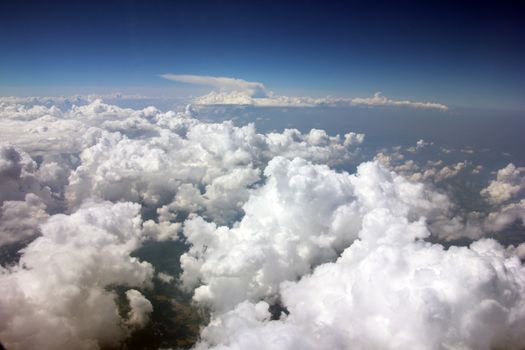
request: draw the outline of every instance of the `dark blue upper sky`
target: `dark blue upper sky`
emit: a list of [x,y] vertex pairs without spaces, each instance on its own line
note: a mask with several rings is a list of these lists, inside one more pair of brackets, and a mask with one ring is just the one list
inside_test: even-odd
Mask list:
[[0,58],[0,95],[103,92],[120,91],[155,93],[185,86],[158,77],[163,73],[227,76],[262,82],[271,90],[281,94],[306,95],[367,96],[379,90],[389,97],[439,101],[454,106],[515,109],[525,109],[525,3],[517,1],[482,5],[476,2],[437,2],[433,5],[411,2],[291,1],[287,2],[211,1],[123,1],[13,1],[3,4],[0,10],[0,36],[2,47]]

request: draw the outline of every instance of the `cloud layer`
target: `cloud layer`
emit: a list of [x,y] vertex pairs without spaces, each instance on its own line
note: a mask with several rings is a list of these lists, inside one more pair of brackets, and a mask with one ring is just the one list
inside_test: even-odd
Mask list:
[[405,100],[394,100],[386,97],[377,92],[371,97],[361,98],[357,97],[353,98],[346,98],[324,97],[318,98],[281,96],[270,94],[267,96],[254,96],[244,91],[235,91],[231,92],[217,91],[213,91],[208,94],[195,98],[194,102],[199,105],[238,105],[268,107],[304,107],[327,106],[354,106],[377,107],[403,107],[444,111],[448,111],[448,106],[439,103],[431,102],[420,102]]
[[[333,169],[354,162],[361,154],[366,135],[352,132],[333,136],[320,129],[258,133],[253,123],[238,127],[231,121],[216,123],[199,121],[190,107],[181,112],[123,108],[95,100],[79,102],[3,99],[0,106],[0,246],[29,241],[16,257],[0,267],[0,340],[7,349],[94,349],[119,345],[126,337],[149,322],[155,304],[146,298],[154,276],[164,283],[181,283],[196,303],[210,311],[210,322],[203,330],[196,348],[243,349],[349,348],[422,349],[463,348],[469,349],[518,348],[525,346],[525,272],[520,259],[525,247],[505,247],[490,239],[481,239],[466,247],[448,247],[428,242],[437,236],[478,238],[524,220],[523,169],[510,163],[477,193],[488,209],[482,213],[461,211],[446,192],[448,181],[482,168],[466,160],[447,164],[440,160],[417,162],[409,158],[437,146],[422,139],[411,147],[383,150],[372,160],[358,165],[354,174]],[[179,281],[132,256],[145,240],[182,239],[189,249],[181,258],[182,275]],[[249,82],[216,81],[227,89],[252,88]],[[388,104],[390,100],[378,95],[377,101]]]
[[448,111],[448,106],[434,102],[421,102],[405,100],[395,100],[385,97],[379,91],[371,97],[362,98],[358,97],[351,98],[347,97],[340,98],[330,97],[319,98],[303,97],[278,96],[267,90],[264,84],[257,82],[251,82],[236,78],[191,75],[169,74],[160,75],[165,79],[192,84],[210,86],[216,89],[207,95],[200,96],[194,99],[194,103],[201,105],[236,105],[270,107],[303,107],[326,106],[356,106],[379,107],[403,107],[427,109],[433,109],[443,111]]
[[[0,340],[8,349],[92,349],[116,346],[131,332],[147,324],[153,306],[140,291],[149,288],[154,272],[152,266],[131,256],[144,239],[177,239],[184,218],[193,212],[217,223],[229,223],[243,215],[242,207],[252,188],[264,180],[262,170],[275,155],[287,158],[302,156],[316,163],[336,164],[350,160],[364,139],[364,134],[329,135],[317,129],[305,134],[293,129],[265,134],[257,133],[253,125],[238,127],[231,122],[205,123],[192,117],[190,108],[183,112],[161,112],[152,106],[138,111],[106,104],[99,100],[88,101],[79,106],[64,104],[47,106],[24,100],[2,103],[0,125],[3,142],[0,146],[0,245],[8,245],[26,240],[32,241],[20,253],[18,258],[4,264],[1,269]],[[156,213],[153,220],[141,221],[140,208]],[[120,303],[128,304],[129,312],[122,314]],[[124,295],[118,295],[116,287],[127,289]]]

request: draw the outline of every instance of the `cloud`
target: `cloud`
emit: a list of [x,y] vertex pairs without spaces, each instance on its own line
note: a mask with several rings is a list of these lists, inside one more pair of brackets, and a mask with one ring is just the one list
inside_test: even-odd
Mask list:
[[230,312],[216,316],[201,333],[202,339],[195,349],[244,349],[248,347],[256,349],[408,349],[435,349],[450,348],[483,349],[499,348],[520,349],[525,345],[522,329],[525,325],[524,269],[517,256],[507,255],[505,249],[493,240],[478,241],[469,247],[445,249],[441,246],[420,241],[429,234],[422,221],[410,222],[383,209],[371,211],[364,219],[359,241],[347,248],[336,262],[319,265],[313,273],[297,281],[281,283],[281,307],[286,309],[277,320],[271,320],[267,302],[243,302]]
[[[519,349],[525,345],[525,338],[521,330],[525,325],[525,269],[518,258],[492,239],[480,240],[467,247],[445,249],[442,245],[425,242],[431,233],[425,220],[447,205],[446,198],[384,169],[376,162],[360,164],[356,175],[335,172],[323,166],[315,166],[299,159],[289,160],[275,158],[264,171],[268,179],[264,186],[252,193],[244,208],[246,213],[242,220],[231,228],[220,227],[196,217],[186,221],[184,231],[191,248],[180,260],[184,271],[182,278],[188,287],[196,283],[194,300],[212,307],[212,319],[201,335],[201,340],[196,349],[332,349],[336,348],[427,349],[453,348],[486,349],[496,347]],[[276,304],[284,311],[271,313],[269,307]],[[333,262],[342,250],[340,258]]]
[[[0,246],[33,237],[39,233],[39,226],[49,216],[46,210],[56,210],[60,207],[59,202],[54,196],[52,189],[49,185],[52,180],[49,173],[44,171],[47,167],[42,167],[42,173],[37,169],[37,165],[27,153],[9,144],[0,144]],[[49,177],[44,178],[40,175],[45,173]]]
[[428,142],[422,139],[416,141],[416,145],[405,148],[399,146],[392,149],[384,149],[375,155],[375,159],[381,162],[384,166],[393,171],[404,176],[414,182],[430,182],[436,184],[456,177],[472,165],[470,162],[464,161],[451,164],[447,164],[442,160],[426,160],[423,164],[412,159],[407,159],[407,157],[424,151],[429,151],[430,147],[434,146],[434,142]]
[[265,85],[259,82],[251,82],[236,78],[206,76],[194,75],[162,74],[161,77],[170,80],[192,84],[210,86],[217,89],[205,95],[196,97],[193,102],[199,105],[237,105],[267,107],[304,107],[327,106],[365,106],[376,107],[380,106],[401,107],[405,107],[427,109],[435,109],[443,111],[447,111],[448,107],[443,104],[431,102],[417,102],[405,100],[393,100],[384,96],[379,92],[375,93],[373,97],[361,98],[342,97],[344,98],[326,97],[319,98],[305,97],[279,96],[268,90]]
[[27,193],[23,201],[4,201],[0,208],[0,246],[24,240],[40,234],[39,225],[44,222],[49,216],[46,210],[46,206],[39,197],[31,193]]
[[[292,128],[279,133],[258,134],[253,125],[237,127],[230,122],[220,123],[204,123],[192,118],[190,109],[180,113],[160,111],[153,107],[136,110],[107,104],[97,99],[80,106],[60,107],[39,105],[32,99],[4,101],[0,111],[4,116],[0,121],[0,132],[4,140],[18,145],[0,144],[0,246],[38,235],[40,224],[52,213],[65,210],[75,210],[87,199],[94,197],[113,201],[124,200],[138,202],[158,210],[162,222],[147,221],[143,227],[148,236],[160,240],[177,238],[181,224],[168,222],[180,215],[197,212],[220,223],[226,223],[242,214],[242,205],[248,197],[248,188],[260,180],[262,170],[273,157],[279,155],[291,158],[300,156],[318,163],[334,164],[349,161],[356,149],[364,140],[364,134],[353,133],[331,136],[322,130],[313,130],[306,135]],[[40,158],[38,165],[30,156]]]
[[194,295],[195,300],[212,306],[214,310],[223,311],[247,299],[253,301],[265,298],[272,299],[278,295],[279,284],[286,280],[294,280],[310,272],[313,266],[335,259],[342,250],[353,242],[361,228],[363,218],[372,209],[384,207],[398,214],[417,217],[423,215],[432,216],[433,211],[449,205],[445,196],[427,191],[420,184],[413,184],[401,177],[389,172],[377,163],[364,163],[359,166],[357,174],[337,173],[325,166],[314,165],[298,158],[291,161],[277,157],[271,161],[265,171],[267,180],[264,186],[253,192],[243,208],[245,214],[242,220],[230,228],[206,222],[197,216],[185,222],[183,232],[191,246],[190,250],[181,257],[182,280],[187,288],[197,285]]
[[373,97],[361,98],[352,98],[350,102],[354,105],[369,106],[385,106],[406,107],[428,109],[435,109],[444,111],[449,110],[447,106],[443,104],[432,102],[418,102],[406,100],[393,100],[383,96],[380,92],[376,92]]
[[193,75],[171,74],[162,74],[161,77],[169,80],[192,84],[209,86],[213,87],[223,92],[225,91],[241,93],[245,95],[256,97],[265,97],[267,93],[266,87],[261,82],[251,82],[236,78],[224,77]]
[[208,94],[194,98],[194,103],[198,105],[239,105],[263,107],[312,107],[322,105],[329,105],[338,103],[338,100],[330,99],[303,97],[299,97],[279,96],[271,94],[267,96],[261,97],[253,96],[244,92],[232,91],[234,92],[213,91]]
[[130,308],[127,318],[127,324],[128,324],[134,327],[142,328],[148,323],[149,319],[149,315],[153,311],[153,307],[150,301],[143,296],[140,292],[134,289],[129,289],[131,290],[126,291],[126,296],[128,300]]
[[402,107],[428,109],[433,109],[447,112],[448,108],[446,105],[432,102],[418,102],[403,100],[391,100],[377,92],[373,97],[363,98],[345,98],[323,97],[319,98],[282,96],[271,94],[265,97],[256,97],[242,92],[232,91],[234,92],[213,91],[208,94],[195,98],[194,103],[201,105],[241,105],[263,107],[306,107],[329,106],[356,106],[379,107]]
[[[79,157],[79,164],[71,173],[65,191],[65,196],[70,207],[78,206],[83,200],[94,196],[108,200],[140,201],[149,207],[159,207],[165,218],[170,218],[170,213],[199,212],[210,218],[224,223],[239,215],[242,205],[248,196],[248,188],[260,180],[261,170],[273,156],[281,155],[289,158],[301,156],[319,163],[335,164],[351,159],[356,146],[363,142],[364,134],[354,134],[330,136],[324,133],[322,142],[294,129],[287,129],[280,133],[258,134],[252,124],[237,128],[231,122],[217,123],[204,123],[183,115],[155,111],[146,125],[134,124],[132,138],[121,134],[129,134],[125,126],[117,132],[99,133],[94,145],[83,150]],[[137,130],[150,130],[154,132],[148,137],[136,137]],[[123,117],[128,121],[136,116],[126,110],[122,110]],[[96,114],[106,114],[104,104]]]
[[497,178],[491,182],[487,188],[483,189],[481,193],[493,203],[498,204],[504,203],[513,197],[521,193],[525,190],[525,168],[521,167],[517,167],[510,162],[505,168],[501,169],[497,172]]
[[[445,194],[451,178],[476,168],[469,162],[407,158],[411,155],[423,156],[440,146],[421,140],[411,148],[395,147],[377,154],[376,160],[360,164],[353,175],[333,168],[353,168],[366,136],[355,132],[333,136],[320,128],[304,132],[294,129],[262,133],[252,124],[237,126],[232,122],[205,122],[194,117],[192,108],[164,112],[154,107],[140,109],[122,108],[97,99],[80,104],[32,100],[0,101],[0,186],[0,245],[27,239],[28,244],[14,260],[0,267],[0,339],[6,348],[75,348],[92,349],[116,346],[137,329],[148,324],[153,305],[142,294],[155,277],[162,283],[180,284],[170,276],[133,256],[144,240],[180,239],[190,248],[181,259],[184,286],[194,294],[194,301],[209,307],[212,315],[197,347],[274,349],[301,348],[463,348],[523,347],[525,272],[518,256],[523,256],[523,246],[505,248],[491,240],[480,240],[468,247],[445,247],[428,242],[440,237],[481,237],[525,218],[525,203],[521,192],[522,168],[512,165],[503,168],[479,195],[491,205],[485,212],[464,212]],[[322,100],[290,100],[269,94],[265,103],[278,99],[320,105]],[[248,96],[256,102],[265,98]]]
[[[116,303],[116,293],[111,289],[117,286],[147,287],[151,282],[153,267],[129,255],[140,246],[142,238],[138,204],[126,203],[113,204],[108,202],[96,203],[90,202],[71,215],[58,214],[51,217],[41,227],[41,235],[23,249],[18,265],[0,268],[0,338],[7,349],[95,349],[106,346],[116,346],[125,337],[127,330],[123,327]],[[127,293],[131,309],[128,322],[138,326],[144,325],[146,312],[151,311],[147,301],[134,290]]]

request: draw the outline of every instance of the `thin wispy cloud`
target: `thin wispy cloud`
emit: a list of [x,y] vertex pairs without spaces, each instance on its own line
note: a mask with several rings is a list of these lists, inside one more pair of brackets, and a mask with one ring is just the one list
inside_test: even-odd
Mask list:
[[215,89],[209,93],[195,98],[193,102],[200,105],[229,105],[295,107],[336,106],[357,106],[380,107],[404,107],[447,111],[449,107],[441,103],[433,102],[425,102],[406,100],[395,100],[387,97],[378,92],[371,97],[343,97],[339,98],[331,97],[326,97],[316,98],[300,96],[291,96],[277,95],[267,89],[263,83],[259,82],[252,82],[237,78],[178,74],[171,74],[167,73],[160,76],[173,81],[197,85],[209,86]]

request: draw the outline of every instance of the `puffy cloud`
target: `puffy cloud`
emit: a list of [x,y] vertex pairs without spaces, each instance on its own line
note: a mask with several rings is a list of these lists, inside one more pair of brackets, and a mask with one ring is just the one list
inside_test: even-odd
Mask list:
[[[196,217],[186,220],[184,232],[192,248],[180,259],[184,272],[182,278],[186,286],[196,286],[194,300],[213,306],[212,320],[201,334],[201,341],[195,349],[243,349],[247,347],[259,349],[380,348],[390,349],[413,348],[423,349],[458,348],[478,349],[503,348],[520,349],[525,343],[521,330],[525,324],[525,269],[516,255],[492,240],[480,240],[467,247],[445,247],[424,241],[431,234],[424,218],[438,215],[448,204],[445,198],[386,170],[377,163],[363,163],[355,176],[341,173],[297,159],[291,161],[277,158],[271,161],[265,171],[266,184],[253,192],[244,207],[245,217],[231,228],[220,227]],[[279,304],[282,312],[270,312],[270,304]],[[330,262],[344,251],[335,263]]]
[[431,167],[425,170],[421,173],[416,173],[412,174],[411,178],[416,181],[419,181],[427,179],[431,179],[436,182],[440,182],[450,178],[456,177],[460,173],[465,170],[468,165],[467,161],[463,161],[453,164],[444,166],[439,169]]
[[421,139],[417,141],[415,146],[413,147],[408,148],[407,151],[414,153],[418,152],[419,151],[428,146],[433,145],[433,142],[428,142],[422,139]]
[[131,289],[125,292],[129,303],[130,309],[127,320],[128,324],[134,327],[142,328],[148,323],[149,319],[149,314],[153,311],[153,307],[150,301],[143,296],[140,292],[134,289]]
[[354,145],[358,145],[363,143],[365,138],[365,134],[351,132],[344,135],[345,137],[344,144],[345,146]]
[[500,204],[505,202],[524,191],[525,189],[525,168],[521,167],[517,167],[510,162],[506,167],[501,169],[497,172],[497,176],[495,180],[491,181],[488,187],[482,190],[482,195],[486,196],[493,204]]
[[194,294],[194,300],[212,305],[215,310],[224,311],[245,299],[254,300],[277,297],[280,282],[287,280],[294,280],[310,272],[312,267],[333,259],[356,238],[366,212],[382,206],[400,215],[417,217],[423,214],[431,216],[449,204],[446,197],[425,190],[422,185],[410,183],[401,177],[387,171],[377,163],[365,163],[359,166],[357,174],[337,173],[325,166],[311,164],[301,159],[287,160],[283,158],[274,158],[265,170],[266,184],[253,192],[243,208],[245,213],[241,221],[230,228],[206,222],[202,218],[194,217],[186,221],[183,232],[191,246],[190,251],[181,257],[182,279],[186,287],[198,286]]
[[37,173],[37,165],[28,154],[9,144],[0,144],[0,203],[6,200],[24,200],[27,193],[33,193],[37,195],[48,203],[52,203],[51,193],[50,189],[40,183]]
[[517,256],[508,254],[502,246],[492,240],[481,240],[468,247],[451,247],[446,251],[442,246],[421,241],[429,234],[422,221],[409,222],[404,218],[393,215],[385,209],[371,211],[365,218],[359,240],[349,247],[336,262],[321,265],[312,273],[295,282],[281,283],[281,302],[288,312],[280,314],[280,320],[271,320],[267,302],[241,303],[232,311],[215,317],[202,332],[202,341],[195,349],[243,349],[247,347],[258,349],[368,349],[372,348],[391,349],[440,349],[444,348],[489,349],[497,348],[520,349],[525,345],[525,339],[522,330],[525,325],[525,270]]
[[48,216],[47,209],[57,210],[59,204],[50,187],[46,186],[46,182],[52,182],[55,174],[46,173],[47,177],[41,180],[36,164],[28,154],[8,144],[0,144],[0,246],[29,238],[37,235],[39,231],[38,227]]
[[[445,165],[442,160],[434,161],[427,161],[427,164],[422,165],[411,159],[406,160],[405,155],[397,151],[392,153],[384,152],[379,152],[374,158],[379,161],[388,168],[398,173],[403,175],[412,181],[417,182],[425,181],[426,182],[438,183],[455,177],[466,169],[471,164],[466,161],[458,162],[454,164]],[[417,146],[408,148],[407,151],[413,153],[418,151]]]
[[[116,294],[110,288],[119,285],[124,286],[147,287],[153,275],[152,266],[129,255],[141,244],[141,220],[139,216],[139,205],[128,203],[88,203],[72,215],[57,214],[51,217],[41,227],[41,236],[24,248],[18,264],[0,269],[0,338],[7,349],[97,349],[101,347],[118,345],[125,335],[116,302]],[[142,326],[146,320],[145,315],[152,307],[136,290],[127,293],[131,308],[130,322]]]
[[[475,239],[507,229],[511,225],[519,221],[524,222],[525,214],[525,207],[522,196],[524,185],[523,169],[510,164],[497,172],[496,179],[491,181],[487,187],[481,190],[481,196],[478,200],[480,204],[475,210],[465,211],[456,204],[456,208],[449,208],[431,219],[431,232],[441,239],[452,240],[463,238]],[[472,174],[479,174],[484,167],[480,165],[475,166],[470,162],[464,161],[446,165],[443,160],[432,161],[428,160],[422,164],[411,159],[406,159],[404,151],[412,153],[418,152],[423,148],[433,144],[419,140],[415,147],[409,147],[405,149],[397,146],[394,150],[383,150],[374,157],[388,168],[414,182],[423,182],[434,187],[444,189],[454,197],[456,192],[465,190],[450,183],[442,184],[447,180],[452,179],[465,172],[467,168],[472,168]],[[484,205],[484,198],[488,200],[490,206]]]
[[168,218],[157,223],[153,220],[148,220],[144,222],[143,227],[143,231],[146,236],[153,239],[158,241],[173,240],[177,240],[179,232],[181,229],[181,223],[177,222],[170,222]]
[[[364,141],[364,134],[349,133],[343,137],[327,135],[324,131],[314,130],[306,135],[292,128],[279,133],[258,134],[253,125],[237,127],[230,122],[218,123],[205,123],[193,118],[191,107],[180,113],[162,112],[153,107],[136,110],[107,104],[97,99],[78,105],[74,104],[60,108],[35,104],[30,100],[21,105],[2,102],[6,118],[0,119],[0,132],[5,131],[5,140],[15,143],[21,149],[5,146],[2,150],[1,165],[5,180],[0,183],[5,199],[23,201],[27,193],[36,193],[53,213],[59,205],[74,210],[86,199],[94,197],[115,201],[120,200],[140,202],[152,208],[160,207],[159,214],[162,219],[171,220],[189,212],[198,212],[221,223],[226,223],[240,216],[242,205],[248,196],[248,188],[260,181],[261,169],[276,155],[291,157],[300,156],[316,162],[332,164],[345,162],[352,158],[355,147]],[[151,236],[161,239],[175,238],[177,227],[168,224],[154,225],[148,223],[146,228]],[[37,165],[22,148],[35,157],[40,157],[43,161]],[[28,128],[43,131],[36,134],[27,133]]]
[[483,223],[487,231],[492,232],[496,232],[506,228],[510,225],[519,220],[521,221],[522,225],[525,224],[525,199],[521,199],[521,201],[514,203],[507,204],[500,208],[492,212],[491,211]]
[[231,122],[217,123],[203,123],[184,115],[153,112],[151,119],[157,134],[146,138],[134,138],[123,136],[121,132],[101,133],[94,145],[85,149],[80,155],[79,166],[71,173],[66,191],[66,198],[70,206],[75,207],[85,199],[93,196],[109,200],[124,200],[140,202],[152,207],[166,205],[161,211],[168,219],[170,211],[176,213],[198,211],[221,222],[227,222],[238,215],[241,207],[248,195],[248,188],[260,180],[260,168],[265,166],[270,159],[277,155],[288,157],[302,156],[313,161],[332,164],[351,160],[355,147],[363,141],[365,135],[352,133],[345,135],[344,139],[339,136],[318,135],[314,138],[315,130],[306,135],[292,128],[279,133],[258,134],[252,124],[241,127],[234,126]]
[[175,277],[169,274],[163,272],[159,272],[158,274],[157,272],[157,278],[161,281],[168,284],[173,282],[175,279]]
[[[13,143],[0,146],[0,245],[24,238],[35,239],[20,252],[20,260],[0,269],[0,339],[7,348],[95,348],[117,346],[129,333],[148,322],[153,305],[138,291],[151,285],[153,267],[131,256],[144,239],[164,240],[184,238],[190,249],[181,259],[184,287],[194,289],[194,301],[211,306],[212,316],[197,348],[419,348],[523,348],[524,297],[523,246],[505,248],[490,240],[481,240],[468,247],[448,247],[426,242],[430,233],[445,237],[475,237],[498,230],[524,218],[525,204],[520,202],[522,169],[505,167],[483,193],[492,203],[491,212],[459,214],[451,201],[435,189],[472,165],[468,162],[413,161],[401,146],[377,155],[375,161],[361,164],[354,175],[329,169],[330,165],[349,164],[364,141],[364,134],[331,135],[317,128],[305,133],[293,129],[259,134],[252,124],[239,127],[230,122],[210,123],[193,118],[193,109],[163,112],[151,106],[143,109],[120,108],[97,99],[65,101],[56,106],[50,100],[0,100],[0,139]],[[224,87],[216,95],[244,97],[251,104],[312,105],[353,103],[351,99],[302,99],[271,95],[256,96],[257,83],[215,80],[211,85]],[[422,107],[377,96],[375,105]],[[421,140],[412,149],[420,156],[431,150],[431,143]],[[173,276],[159,271],[158,281],[176,284]]]
[[24,201],[4,201],[0,209],[0,246],[19,241],[35,236],[39,234],[39,225],[47,219],[48,215],[46,211],[46,206],[39,197],[29,192],[25,197]]

